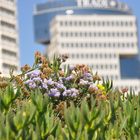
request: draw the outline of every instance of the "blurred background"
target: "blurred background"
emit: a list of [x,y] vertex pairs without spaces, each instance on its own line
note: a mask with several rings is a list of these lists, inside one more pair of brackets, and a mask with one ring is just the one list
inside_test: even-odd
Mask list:
[[[33,62],[33,56],[35,51],[38,50],[42,52],[46,49],[41,45],[35,42],[34,34],[33,19],[33,12],[36,4],[44,3],[50,0],[18,0],[18,12],[19,24],[20,42],[20,51],[21,65],[23,65],[27,63],[31,65]],[[130,6],[133,11],[134,15],[136,15],[138,22],[138,31],[140,28],[140,21],[139,23],[140,17],[140,7],[139,9],[140,1],[138,0],[120,0],[118,1],[124,2],[128,4],[128,6]],[[140,41],[140,37],[139,35],[139,39]]]
[[139,42],[140,38],[139,34],[140,24],[140,7],[139,9],[140,1],[136,0],[64,0],[0,0],[0,50],[0,69],[4,76],[9,76],[9,69],[13,67],[17,73],[21,66],[27,64],[32,65],[34,60],[34,54],[36,51],[40,51],[51,59],[53,58],[54,54],[59,55],[68,54],[69,58],[66,64],[74,65],[77,64],[84,64],[88,65],[92,68],[94,73],[98,72],[102,77],[106,79],[108,78],[113,80],[115,87],[119,87],[123,88],[126,87],[135,89],[140,91],[140,61]]

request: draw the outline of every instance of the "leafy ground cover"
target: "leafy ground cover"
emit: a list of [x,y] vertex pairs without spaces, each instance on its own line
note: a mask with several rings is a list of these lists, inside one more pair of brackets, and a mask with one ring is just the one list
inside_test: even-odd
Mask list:
[[91,69],[85,65],[67,66],[69,67],[61,69],[61,65],[67,60],[67,56],[62,56],[54,59],[53,62],[50,62],[38,52],[35,53],[35,62],[32,67],[26,65],[21,68],[21,74],[15,76],[11,70],[9,79],[0,78],[0,140],[93,140],[116,140],[120,139],[125,140],[140,139],[140,95],[130,92],[126,89],[121,90],[113,89],[113,82],[108,80],[104,80],[97,75],[99,74],[93,74]]

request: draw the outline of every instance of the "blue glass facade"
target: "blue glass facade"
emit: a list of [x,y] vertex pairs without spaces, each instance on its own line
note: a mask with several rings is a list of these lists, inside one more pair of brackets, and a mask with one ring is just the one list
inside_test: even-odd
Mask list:
[[73,15],[91,15],[95,14],[112,15],[129,15],[132,13],[128,10],[129,11],[124,11],[114,7],[115,8],[103,8],[85,7],[79,7],[77,4],[76,0],[56,0],[52,1],[48,1],[47,3],[43,4],[41,4],[37,5],[36,9],[36,13],[34,16],[34,23],[35,35],[35,39],[37,42],[44,43],[49,43],[50,38],[50,34],[49,29],[50,23],[53,18],[58,15],[66,15],[66,10],[73,10]]
[[121,75],[122,79],[140,79],[140,58],[138,57],[135,57],[131,58],[121,58],[120,61]]

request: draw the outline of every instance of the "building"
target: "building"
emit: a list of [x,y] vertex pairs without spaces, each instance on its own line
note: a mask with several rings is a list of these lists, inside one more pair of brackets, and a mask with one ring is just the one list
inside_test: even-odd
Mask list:
[[[133,69],[140,64],[138,57],[138,42],[137,23],[136,18],[133,14],[130,8],[126,4],[112,0],[66,0],[55,0],[53,1],[49,1],[45,4],[40,4],[36,6],[34,17],[35,37],[36,41],[45,45],[47,45],[47,53],[49,58],[53,58],[54,55],[68,54],[70,58],[68,59],[67,64],[86,64],[92,67],[94,72],[98,72],[102,77],[111,79],[114,81],[114,85],[121,88],[128,87],[140,92],[140,67],[138,69]],[[132,61],[133,67],[129,66]],[[128,66],[128,70],[127,68],[125,64],[129,65]]]
[[0,72],[2,72],[2,75],[8,77],[9,75],[9,70],[14,68],[15,72],[17,73],[19,69],[19,46],[18,33],[17,16],[17,11],[16,0],[0,0]]

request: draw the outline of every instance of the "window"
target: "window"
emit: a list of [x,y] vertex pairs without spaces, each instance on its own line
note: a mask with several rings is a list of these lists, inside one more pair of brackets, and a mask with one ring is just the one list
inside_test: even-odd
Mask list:
[[133,37],[135,35],[132,33],[130,33],[130,36]]
[[87,22],[83,22],[84,26],[87,26]]
[[17,70],[17,67],[16,66],[5,63],[3,63],[3,68],[5,69],[9,69],[10,70],[12,68],[16,70]]
[[86,56],[87,60],[89,57],[87,53]]
[[75,55],[73,54],[70,56],[73,58],[75,58]]
[[61,44],[62,48],[64,48],[64,43]]
[[64,33],[62,31],[61,34],[62,38],[64,35]]
[[92,23],[89,21],[88,24],[90,27]]
[[102,22],[102,25],[105,26],[105,22]]
[[77,22],[75,20],[74,25],[77,26]]
[[65,22],[65,26],[69,25],[68,24],[66,20]]
[[93,58],[93,54],[90,54],[90,57]]
[[79,54],[78,53],[76,57],[79,58]]
[[81,20],[79,23],[79,26],[83,25],[82,24]]
[[125,22],[125,26],[128,26],[128,22]]
[[14,38],[3,35],[1,37],[3,41],[9,42],[16,43],[16,39]]
[[6,0],[10,2],[14,2],[14,0]]
[[71,22],[70,20],[69,25],[72,26],[72,21]]
[[63,26],[63,22],[61,20],[60,25]]
[[16,57],[17,55],[17,53],[7,50],[3,49],[2,48],[2,52],[4,55]]
[[84,54],[81,54],[81,58],[84,58]]
[[15,29],[15,25],[8,23],[4,21],[1,21],[0,24],[4,27],[10,28],[11,29]]
[[14,16],[15,14],[15,12],[11,10],[1,7],[0,6],[0,11],[5,14],[8,15]]

